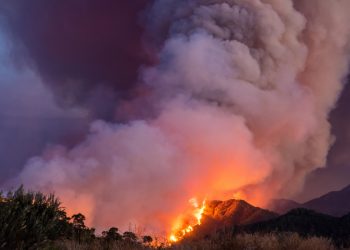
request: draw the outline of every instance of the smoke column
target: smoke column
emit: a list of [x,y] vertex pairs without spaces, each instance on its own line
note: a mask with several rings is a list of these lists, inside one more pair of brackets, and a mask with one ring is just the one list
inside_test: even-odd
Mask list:
[[311,0],[305,1],[253,0],[159,0],[153,3],[147,13],[147,41],[153,41],[152,50],[158,59],[157,65],[143,68],[139,78],[142,84],[153,90],[149,98],[154,114],[148,119],[136,119],[124,124],[113,124],[98,120],[91,125],[91,132],[83,143],[70,150],[60,146],[47,149],[43,156],[32,158],[11,185],[22,183],[29,188],[55,192],[62,200],[69,212],[82,212],[90,219],[89,224],[99,228],[118,226],[125,229],[131,222],[159,232],[170,230],[173,218],[187,209],[189,198],[210,199],[242,198],[261,206],[270,198],[278,196],[288,197],[301,190],[305,176],[316,168],[324,166],[327,153],[332,141],[328,116],[341,91],[348,67],[349,21],[350,2],[346,0],[330,1]]

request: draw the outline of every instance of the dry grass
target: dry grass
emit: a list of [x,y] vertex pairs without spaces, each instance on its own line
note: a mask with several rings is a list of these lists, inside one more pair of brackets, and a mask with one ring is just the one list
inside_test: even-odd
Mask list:
[[179,243],[170,247],[164,247],[152,248],[138,244],[132,244],[125,242],[117,242],[107,245],[100,240],[96,240],[89,244],[78,244],[71,241],[59,241],[45,249],[60,250],[108,250],[106,249],[115,250],[143,250],[148,249],[171,250],[236,250],[287,250],[291,249],[296,250],[334,250],[336,249],[330,240],[316,237],[304,238],[295,233],[285,233],[283,234],[267,234],[263,235],[257,234],[243,234],[232,237],[228,236],[223,236],[205,240],[190,240]]
[[67,240],[63,241],[57,241],[50,245],[45,248],[45,250],[141,250],[152,249],[141,244],[133,244],[121,241],[107,244],[101,241],[97,240],[94,241],[90,243],[77,244],[79,243],[72,241]]
[[204,240],[188,242],[174,246],[169,249],[174,250],[229,250],[233,249],[246,250],[279,250],[283,249],[288,250],[288,249],[299,250],[336,250],[331,241],[327,239],[314,237],[307,238],[303,238],[296,234],[287,234],[267,234],[263,235],[257,234],[246,234],[238,235],[234,237],[222,237],[214,239],[208,240]]

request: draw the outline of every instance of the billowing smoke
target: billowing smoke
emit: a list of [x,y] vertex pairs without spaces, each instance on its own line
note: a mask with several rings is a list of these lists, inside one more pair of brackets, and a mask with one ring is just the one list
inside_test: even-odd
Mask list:
[[115,225],[125,228],[131,223],[143,226],[150,230],[169,230],[175,216],[184,211],[190,198],[224,199],[234,197],[243,198],[260,206],[271,197],[293,195],[302,188],[305,176],[316,168],[324,166],[327,153],[333,140],[327,118],[342,88],[348,67],[349,20],[350,2],[346,0],[330,1],[310,0],[306,1],[254,0],[157,0],[148,11],[147,40],[155,42],[151,49],[156,51],[159,62],[155,66],[143,68],[139,78],[142,84],[153,90],[149,99],[154,110],[152,118],[135,120],[122,124],[112,124],[100,120],[92,123],[90,136],[71,151],[59,146],[47,150],[42,156],[31,159],[18,177],[12,184],[21,183],[30,188],[54,192],[59,195],[70,212],[82,211],[91,219],[89,223],[99,228]]
[[115,110],[121,100],[128,99],[135,95],[139,87],[137,84],[138,70],[141,65],[149,63],[151,60],[142,46],[142,30],[139,17],[140,13],[146,6],[147,0],[120,1],[110,0],[101,1],[89,0],[78,0],[73,2],[69,0],[35,0],[31,1],[13,0],[9,1],[2,1],[0,5],[0,17],[3,17],[1,25],[5,27],[11,37],[15,49],[13,53],[18,64],[30,65],[35,70],[39,72],[45,83],[53,92],[57,102],[63,107],[79,106],[88,110],[93,117],[113,120]]

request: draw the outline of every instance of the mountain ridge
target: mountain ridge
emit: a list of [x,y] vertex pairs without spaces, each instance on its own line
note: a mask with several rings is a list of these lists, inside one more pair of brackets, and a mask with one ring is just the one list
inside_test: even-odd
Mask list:
[[292,200],[284,199],[276,199],[271,201],[266,208],[272,211],[283,214],[294,208],[304,208],[316,211],[321,213],[330,215],[338,217],[343,216],[350,212],[350,184],[342,189],[336,191],[332,191],[321,196],[313,199],[304,203],[299,203]]
[[245,225],[235,230],[236,233],[243,232],[252,234],[256,233],[265,234],[278,232],[281,233],[296,233],[304,237],[316,236],[330,239],[339,247],[350,247],[350,213],[341,217],[337,217],[316,212],[315,211],[303,208],[292,209],[292,210],[285,214],[267,221],[263,221],[248,225]]

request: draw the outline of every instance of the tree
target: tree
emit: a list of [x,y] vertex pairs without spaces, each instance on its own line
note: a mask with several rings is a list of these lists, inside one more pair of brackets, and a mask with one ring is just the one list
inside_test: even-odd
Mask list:
[[106,240],[111,241],[117,241],[122,240],[122,236],[118,233],[118,228],[114,227],[111,228],[107,231],[103,231],[102,234]]
[[148,236],[143,236],[143,242],[144,244],[148,244],[152,243],[153,240],[152,237],[147,235]]
[[84,223],[85,219],[86,219],[84,215],[80,213],[76,214],[75,213],[72,217],[73,223],[74,228],[81,229],[85,229],[86,227]]
[[127,231],[123,233],[123,239],[130,242],[135,242],[137,241],[137,237],[135,233],[128,231]]
[[74,237],[76,237],[78,241],[79,245],[80,244],[83,238],[84,234],[85,233],[87,228],[86,227],[84,222],[86,218],[85,217],[83,214],[79,213],[77,214],[75,214],[71,217],[73,226],[73,231]]

